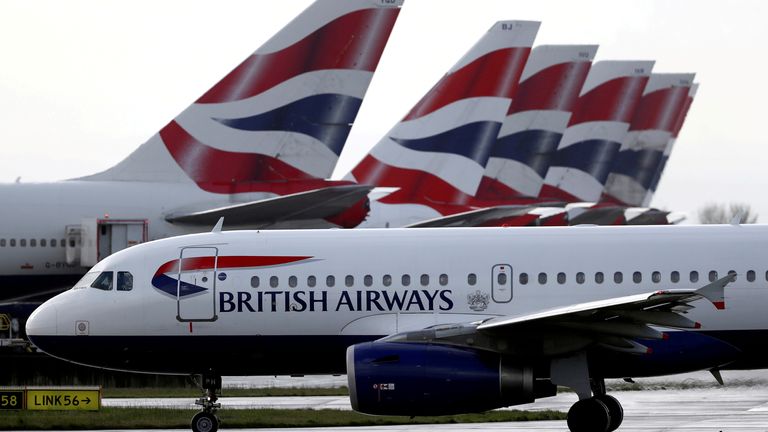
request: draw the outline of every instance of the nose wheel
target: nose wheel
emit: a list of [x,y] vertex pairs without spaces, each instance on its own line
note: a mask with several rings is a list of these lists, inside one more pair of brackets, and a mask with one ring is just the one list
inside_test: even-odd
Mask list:
[[194,415],[191,422],[191,428],[193,432],[216,432],[220,425],[220,420],[215,414],[217,410],[221,408],[221,404],[217,402],[218,398],[221,393],[222,379],[220,375],[216,374],[212,369],[201,375],[201,384],[202,396],[194,402],[201,407],[201,411]]

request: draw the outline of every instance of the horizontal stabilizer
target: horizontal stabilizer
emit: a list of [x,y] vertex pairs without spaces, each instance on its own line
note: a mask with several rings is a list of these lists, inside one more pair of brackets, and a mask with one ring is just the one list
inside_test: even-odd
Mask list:
[[[507,219],[524,215],[537,208],[547,206],[547,202],[536,206],[524,205],[509,205],[483,208],[419,222],[406,226],[408,228],[450,227],[472,227],[481,226],[491,221]],[[562,203],[554,203],[551,205],[562,205]]]
[[174,213],[166,216],[167,222],[194,225],[214,225],[221,217],[225,217],[228,226],[266,226],[279,222],[295,220],[320,219],[333,216],[347,209],[366,197],[372,187],[367,185],[340,185],[261,200],[238,204],[190,213]]

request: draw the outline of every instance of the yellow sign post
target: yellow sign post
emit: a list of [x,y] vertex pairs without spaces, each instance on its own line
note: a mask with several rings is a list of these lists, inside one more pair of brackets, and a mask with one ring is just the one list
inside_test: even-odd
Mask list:
[[96,411],[100,409],[101,397],[101,391],[99,387],[85,388],[26,388],[26,410],[77,410]]

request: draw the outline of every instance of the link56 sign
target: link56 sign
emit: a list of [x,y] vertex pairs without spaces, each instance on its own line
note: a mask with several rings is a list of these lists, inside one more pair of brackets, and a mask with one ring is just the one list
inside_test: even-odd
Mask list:
[[100,391],[97,387],[96,389],[26,389],[26,410],[88,410],[95,411],[100,409]]

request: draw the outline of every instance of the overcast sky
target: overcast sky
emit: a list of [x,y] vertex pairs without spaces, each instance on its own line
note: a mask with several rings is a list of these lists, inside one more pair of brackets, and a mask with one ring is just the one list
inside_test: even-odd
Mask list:
[[[707,202],[745,201],[761,214],[761,221],[768,221],[768,160],[766,132],[768,94],[766,48],[768,41],[768,1],[703,2],[696,0],[581,1],[563,0],[406,0],[334,176],[342,177],[496,20],[522,19],[543,21],[535,44],[590,43],[600,44],[596,59],[656,59],[655,72],[696,72],[701,86],[653,203],[657,207],[691,213]],[[185,108],[308,5],[311,1],[111,1],[5,0],[0,3],[0,181],[51,181],[94,173],[117,163]]]

